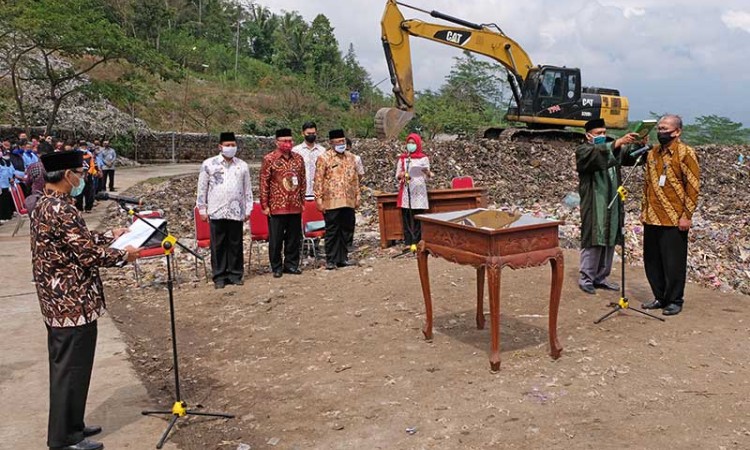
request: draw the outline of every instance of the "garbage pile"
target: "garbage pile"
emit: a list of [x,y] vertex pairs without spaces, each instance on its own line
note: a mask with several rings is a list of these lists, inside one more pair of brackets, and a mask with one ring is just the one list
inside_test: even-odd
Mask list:
[[[431,169],[436,175],[429,183],[431,189],[450,189],[452,177],[472,176],[476,185],[487,188],[490,207],[566,221],[560,230],[561,246],[578,249],[580,220],[574,155],[575,144],[561,141],[532,141],[526,142],[510,142],[489,140],[439,142],[426,142],[424,150],[430,157]],[[694,215],[690,241],[688,267],[690,280],[725,291],[737,290],[750,295],[750,216],[746,198],[750,188],[750,162],[739,155],[750,155],[750,146],[704,146],[696,149],[701,163],[702,183],[698,212]],[[403,143],[383,140],[355,140],[354,152],[360,155],[367,170],[363,188],[363,204],[357,214],[357,236],[354,243],[367,254],[379,254],[377,209],[375,195],[380,192],[394,192],[397,188],[395,180],[395,166],[398,156],[403,150]],[[146,205],[158,205],[169,219],[170,231],[184,238],[193,238],[193,214],[197,176],[185,176],[154,184],[144,183],[129,190],[128,194],[143,197]],[[627,184],[629,194],[626,205],[625,241],[629,264],[642,265],[642,240],[643,228],[639,220],[643,181],[641,169],[636,169]],[[252,178],[255,185],[257,199],[257,168],[253,168]],[[112,212],[111,220],[116,222],[118,213]]]

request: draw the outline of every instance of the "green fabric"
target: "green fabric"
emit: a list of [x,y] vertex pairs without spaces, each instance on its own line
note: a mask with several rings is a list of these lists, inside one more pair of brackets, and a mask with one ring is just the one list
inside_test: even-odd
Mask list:
[[606,208],[616,194],[619,185],[618,160],[613,152],[613,143],[595,145],[586,143],[576,148],[576,167],[579,178],[579,185],[581,224],[581,248],[596,246],[613,246],[621,242],[621,234],[619,224],[621,208],[619,200],[614,203],[611,209]]

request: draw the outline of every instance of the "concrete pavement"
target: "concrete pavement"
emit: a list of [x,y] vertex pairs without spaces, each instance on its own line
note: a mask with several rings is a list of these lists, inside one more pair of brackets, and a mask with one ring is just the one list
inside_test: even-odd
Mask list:
[[[16,224],[14,220],[0,226],[0,319],[4,325],[0,329],[0,396],[4,410],[0,422],[0,448],[27,449],[46,449],[48,395],[48,371],[45,327],[41,315],[32,278],[28,221],[24,224],[15,237],[10,236]],[[104,432],[93,439],[102,441],[108,449],[152,449],[166,427],[166,420],[142,416],[139,411],[155,407],[169,409],[172,405],[154,405],[128,359],[124,340],[108,315],[98,323],[98,346],[87,408],[86,423],[102,425]],[[117,169],[116,188],[121,192],[141,181],[151,178],[193,173],[197,176],[199,164],[133,167]],[[108,201],[95,206],[93,213],[84,216],[90,229],[97,228]],[[172,449],[178,448],[169,442],[163,448]]]

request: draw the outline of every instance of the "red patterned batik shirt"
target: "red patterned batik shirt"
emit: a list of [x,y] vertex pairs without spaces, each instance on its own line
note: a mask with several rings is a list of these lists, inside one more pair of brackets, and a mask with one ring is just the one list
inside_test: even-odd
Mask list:
[[285,154],[277,149],[264,157],[262,163],[260,174],[260,202],[263,209],[269,209],[271,214],[301,214],[303,209],[306,186],[306,175],[304,159],[299,154],[292,152]]

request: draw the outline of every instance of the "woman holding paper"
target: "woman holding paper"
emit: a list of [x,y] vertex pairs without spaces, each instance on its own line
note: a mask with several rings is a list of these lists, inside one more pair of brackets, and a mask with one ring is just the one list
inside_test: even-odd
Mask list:
[[433,176],[430,170],[429,158],[423,153],[421,136],[413,132],[406,138],[406,151],[400,155],[396,165],[396,178],[399,183],[399,191],[397,199],[397,207],[401,208],[405,243],[412,251],[416,251],[416,245],[421,239],[421,223],[415,219],[416,215],[424,213],[429,208],[427,186],[427,180]]

